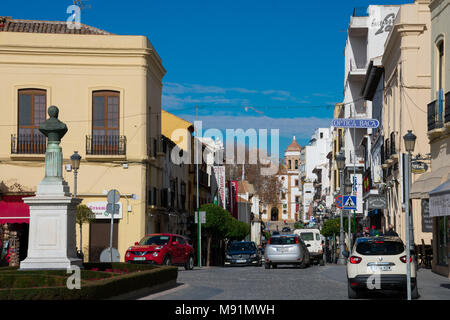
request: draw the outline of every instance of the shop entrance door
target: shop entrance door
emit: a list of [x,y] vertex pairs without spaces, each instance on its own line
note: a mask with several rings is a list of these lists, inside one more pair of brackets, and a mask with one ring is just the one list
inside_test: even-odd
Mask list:
[[[89,262],[99,262],[101,253],[104,249],[109,248],[110,242],[110,234],[111,220],[97,220],[90,224],[90,232],[89,255]],[[113,247],[118,249],[118,221],[116,220],[114,221],[113,240]]]

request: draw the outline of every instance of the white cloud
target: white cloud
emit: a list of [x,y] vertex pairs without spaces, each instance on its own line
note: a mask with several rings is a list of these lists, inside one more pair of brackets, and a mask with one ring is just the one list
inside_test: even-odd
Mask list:
[[[280,137],[291,137],[294,135],[300,139],[309,139],[314,132],[316,128],[323,127],[330,127],[332,119],[330,118],[321,118],[313,117],[307,118],[303,117],[291,118],[275,118],[266,116],[256,117],[245,117],[208,115],[210,116],[200,116],[198,120],[203,121],[203,128],[215,128],[223,131],[224,136],[226,129],[241,129],[246,130],[252,128],[257,131],[260,129],[268,129],[270,135],[270,129],[279,129]],[[194,120],[192,115],[181,115],[179,116],[189,121],[193,121]]]

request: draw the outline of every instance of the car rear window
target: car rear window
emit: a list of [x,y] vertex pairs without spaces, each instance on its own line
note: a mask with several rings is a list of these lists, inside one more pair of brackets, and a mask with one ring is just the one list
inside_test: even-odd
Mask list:
[[169,236],[165,236],[160,235],[156,236],[147,236],[142,239],[139,243],[141,245],[164,245],[168,244],[170,238]]
[[400,254],[404,251],[404,247],[403,243],[396,241],[370,241],[366,242],[361,242],[357,244],[356,248],[356,252],[363,255],[396,255]]
[[301,239],[305,241],[310,241],[314,240],[314,234],[311,232],[302,232],[301,235]]
[[296,237],[274,237],[270,239],[270,244],[278,245],[295,244],[296,244]]

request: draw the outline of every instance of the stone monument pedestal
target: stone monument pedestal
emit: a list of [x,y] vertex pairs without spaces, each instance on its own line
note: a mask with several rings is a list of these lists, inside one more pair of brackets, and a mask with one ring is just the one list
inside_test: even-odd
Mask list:
[[77,258],[76,245],[76,207],[81,203],[81,199],[73,198],[69,191],[69,186],[62,176],[62,150],[59,145],[62,138],[68,130],[66,125],[58,120],[59,108],[52,106],[47,110],[50,118],[40,125],[39,129],[48,139],[45,157],[45,176],[38,186],[36,196],[23,200],[30,208],[30,225],[27,258],[20,265],[20,270],[34,270],[38,269],[51,270],[67,269],[73,266],[82,266],[82,260]]
[[29,242],[28,253],[27,257],[20,265],[20,270],[30,270],[43,269],[50,270],[67,269],[74,265],[82,267],[82,260],[77,258],[76,247],[76,225],[75,221],[76,211],[76,207],[82,200],[68,196],[44,195],[39,195],[24,199],[24,201],[30,208],[30,219]]

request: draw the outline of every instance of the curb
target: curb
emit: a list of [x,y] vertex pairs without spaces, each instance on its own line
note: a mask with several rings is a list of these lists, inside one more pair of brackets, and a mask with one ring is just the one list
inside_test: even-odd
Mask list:
[[170,281],[150,287],[146,288],[143,288],[139,290],[130,292],[117,296],[106,299],[104,300],[137,300],[141,298],[157,293],[177,287],[177,283],[176,280],[170,280]]

